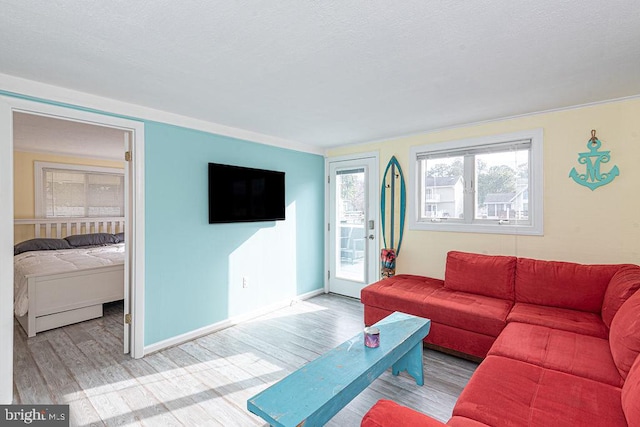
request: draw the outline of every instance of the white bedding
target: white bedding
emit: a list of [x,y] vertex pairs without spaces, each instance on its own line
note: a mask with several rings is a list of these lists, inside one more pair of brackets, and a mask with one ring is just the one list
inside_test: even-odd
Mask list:
[[82,270],[108,265],[124,264],[124,243],[105,246],[59,250],[37,251],[25,252],[14,257],[14,311],[17,316],[24,316],[28,310],[28,299],[27,278],[34,276],[38,276]]

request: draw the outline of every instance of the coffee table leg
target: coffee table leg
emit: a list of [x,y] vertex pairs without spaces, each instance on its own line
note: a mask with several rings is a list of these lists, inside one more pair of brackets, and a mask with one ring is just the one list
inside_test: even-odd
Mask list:
[[423,344],[420,342],[406,353],[405,355],[392,365],[392,371],[393,375],[398,375],[401,371],[406,370],[416,381],[417,385],[422,386],[424,382],[423,375]]

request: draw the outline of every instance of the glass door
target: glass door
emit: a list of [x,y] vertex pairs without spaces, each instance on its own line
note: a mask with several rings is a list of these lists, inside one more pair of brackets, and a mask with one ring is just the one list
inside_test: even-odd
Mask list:
[[378,208],[378,162],[375,157],[358,159],[337,161],[329,163],[329,280],[329,291],[351,297],[360,298],[360,289],[378,279]]

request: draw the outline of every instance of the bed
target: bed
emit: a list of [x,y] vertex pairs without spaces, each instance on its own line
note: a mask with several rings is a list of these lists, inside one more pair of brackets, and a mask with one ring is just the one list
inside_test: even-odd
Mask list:
[[92,218],[88,219],[62,219],[15,220],[16,226],[33,226],[35,238],[17,244],[14,248],[14,311],[17,319],[29,337],[33,337],[39,332],[103,316],[103,303],[124,299],[124,262],[125,258],[124,235],[124,220],[120,218]]

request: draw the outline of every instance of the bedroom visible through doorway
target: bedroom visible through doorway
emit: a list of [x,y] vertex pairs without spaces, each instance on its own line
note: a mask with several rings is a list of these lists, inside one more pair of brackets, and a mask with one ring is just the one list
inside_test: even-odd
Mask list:
[[[101,316],[103,303],[121,300],[125,316],[131,312],[129,282],[125,269],[128,265],[125,248],[127,224],[128,188],[129,172],[125,158],[132,132],[126,130],[24,112],[13,112],[14,185],[14,242],[21,248],[38,241],[33,238],[58,238],[52,242],[78,243],[73,250],[63,251],[59,257],[48,251],[29,251],[27,255],[16,254],[15,284],[22,285],[16,288],[14,313],[28,336]],[[123,318],[122,331],[111,331],[121,340],[124,353],[130,352],[129,329]],[[21,277],[22,273],[41,276],[42,281],[30,279],[29,286],[39,291],[26,295],[27,281]],[[105,263],[114,263],[114,268],[106,268]],[[95,245],[109,245],[103,249]],[[112,235],[112,241],[107,239],[107,235]]]
[[[130,284],[122,289],[130,311],[129,316],[121,316],[129,321],[130,339],[124,337],[124,322],[119,335],[131,344],[126,350],[124,346],[119,351],[129,351],[132,358],[139,358],[144,356],[144,152],[144,126],[143,122],[70,108],[8,96],[0,96],[0,198],[9,202],[0,207],[0,245],[6,249],[0,252],[0,337],[5,345],[0,351],[0,403],[11,403],[13,392],[13,347],[14,326],[13,281],[13,255],[9,255],[9,245],[14,246],[14,193],[18,193],[19,182],[15,182],[14,167],[14,114],[25,114],[57,120],[61,122],[81,124],[119,130],[122,137],[119,157],[127,151],[129,160],[125,163],[126,177],[124,187],[125,195],[124,232],[126,251],[124,275]],[[87,225],[83,223],[79,234],[85,234]],[[43,224],[42,229],[46,234],[48,226]],[[72,224],[71,230],[74,234],[77,229]],[[31,185],[36,178],[32,174]],[[90,230],[94,231],[94,225],[90,225]],[[47,153],[56,156],[61,153]]]

